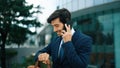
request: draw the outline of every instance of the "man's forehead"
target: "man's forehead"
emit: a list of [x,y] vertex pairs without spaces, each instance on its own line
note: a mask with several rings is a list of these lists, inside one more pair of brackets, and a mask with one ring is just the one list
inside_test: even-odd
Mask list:
[[58,23],[52,23],[51,25],[53,26],[58,25],[60,24]]
[[53,19],[55,20],[51,21],[51,25],[57,25],[63,23],[58,19]]

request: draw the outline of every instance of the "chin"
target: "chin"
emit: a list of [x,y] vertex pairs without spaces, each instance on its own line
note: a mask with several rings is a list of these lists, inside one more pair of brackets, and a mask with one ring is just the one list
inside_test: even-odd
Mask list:
[[62,35],[57,35],[60,36]]
[[57,34],[58,36],[62,36],[63,35]]

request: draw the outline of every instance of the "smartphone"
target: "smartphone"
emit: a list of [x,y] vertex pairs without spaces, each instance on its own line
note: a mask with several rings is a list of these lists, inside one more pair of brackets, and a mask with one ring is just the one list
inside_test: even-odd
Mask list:
[[[71,28],[71,21],[68,21],[68,22],[66,23],[68,27],[69,24]],[[67,31],[66,26],[65,28],[65,23],[64,26],[63,30]]]
[[63,30],[67,31],[66,26],[65,28],[65,23],[64,26]]

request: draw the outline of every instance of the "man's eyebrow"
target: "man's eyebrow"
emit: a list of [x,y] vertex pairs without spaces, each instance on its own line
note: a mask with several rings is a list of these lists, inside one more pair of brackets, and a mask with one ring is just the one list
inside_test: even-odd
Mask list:
[[57,25],[59,24],[54,24]]
[[60,24],[55,24],[52,26],[56,26]]

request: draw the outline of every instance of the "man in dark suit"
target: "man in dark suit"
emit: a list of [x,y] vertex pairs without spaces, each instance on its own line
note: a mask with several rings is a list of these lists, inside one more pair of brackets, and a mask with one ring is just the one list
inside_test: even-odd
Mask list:
[[63,8],[64,9],[59,9],[55,11],[51,14],[47,20],[49,24],[50,23],[53,26],[54,32],[58,33],[56,34],[59,36],[52,41],[51,42],[48,46],[43,49],[38,51],[35,56],[35,60],[37,61],[38,60],[46,64],[50,64],[49,63],[48,61],[50,56],[52,57],[52,63],[53,61],[52,68],[87,68],[88,62],[89,64],[89,59],[91,51],[92,39],[88,36],[78,31],[73,29],[71,23],[72,25],[71,20],[71,15],[69,11],[67,9]]

